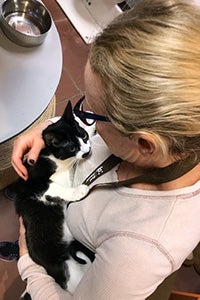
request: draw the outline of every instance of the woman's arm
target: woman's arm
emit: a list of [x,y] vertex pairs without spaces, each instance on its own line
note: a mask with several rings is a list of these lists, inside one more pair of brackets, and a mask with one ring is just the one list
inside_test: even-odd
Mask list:
[[30,257],[27,252],[27,254],[23,255],[18,262],[18,269],[22,279],[27,281],[27,285],[26,289],[29,294],[31,295],[31,299],[34,300],[42,300],[46,299],[51,300],[68,300],[72,299],[72,295],[68,292],[62,289],[55,281],[52,277],[47,274],[44,268],[34,263]]
[[[23,280],[27,280],[27,291],[31,294],[32,300],[68,300],[72,299],[77,300],[103,300],[107,299],[112,300],[120,299],[129,300],[143,300],[153,293],[156,288],[162,281],[166,277],[173,271],[170,263],[168,259],[156,245],[150,242],[139,239],[135,239],[129,235],[120,235],[114,236],[103,242],[97,249],[94,261],[89,269],[85,274],[72,296],[69,292],[63,290],[46,272],[42,267],[34,263],[27,254],[22,256],[18,263],[19,271]],[[20,239],[20,247],[23,245],[22,236]]]

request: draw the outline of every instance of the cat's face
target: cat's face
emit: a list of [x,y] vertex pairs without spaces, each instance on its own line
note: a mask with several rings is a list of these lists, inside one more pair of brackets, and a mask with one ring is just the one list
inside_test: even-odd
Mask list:
[[59,121],[49,126],[44,130],[42,135],[46,146],[55,157],[62,160],[67,159],[74,156],[79,159],[86,157],[90,152],[90,146],[89,137],[87,131],[81,127],[80,127],[78,123],[74,118],[72,111],[72,107],[69,101],[62,116]]

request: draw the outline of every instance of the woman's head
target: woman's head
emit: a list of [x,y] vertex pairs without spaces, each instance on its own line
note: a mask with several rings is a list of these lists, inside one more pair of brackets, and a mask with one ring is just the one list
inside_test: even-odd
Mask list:
[[164,153],[169,151],[173,155],[177,156],[200,150],[200,20],[200,9],[192,5],[192,1],[164,0],[142,0],[136,1],[135,8],[123,14],[112,22],[95,40],[91,46],[89,60],[92,71],[99,77],[101,84],[100,97],[106,113],[115,128],[126,135],[137,134],[149,134],[156,142]]

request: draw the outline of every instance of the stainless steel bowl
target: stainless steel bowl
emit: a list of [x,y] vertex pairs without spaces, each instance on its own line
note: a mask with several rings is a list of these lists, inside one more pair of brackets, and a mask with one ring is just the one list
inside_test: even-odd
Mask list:
[[39,45],[43,43],[52,24],[52,19],[50,14],[44,5],[36,0],[7,0],[2,3],[1,9],[1,25],[4,32],[10,40],[21,46],[30,47]]

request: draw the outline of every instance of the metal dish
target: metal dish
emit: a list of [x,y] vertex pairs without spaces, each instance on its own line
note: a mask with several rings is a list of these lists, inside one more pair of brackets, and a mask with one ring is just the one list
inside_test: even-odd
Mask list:
[[30,47],[39,45],[43,43],[52,24],[52,19],[50,14],[44,5],[36,0],[5,0],[1,7],[1,25],[4,32],[10,40],[21,46]]

